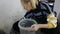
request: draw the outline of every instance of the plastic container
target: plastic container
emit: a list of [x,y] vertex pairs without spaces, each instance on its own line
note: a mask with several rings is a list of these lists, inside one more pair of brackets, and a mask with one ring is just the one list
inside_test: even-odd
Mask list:
[[31,30],[30,26],[31,28],[31,25],[36,24],[38,23],[36,21],[32,19],[27,19],[25,18],[21,20],[20,21],[18,24],[19,29],[20,27],[20,34],[36,34],[36,32],[34,31],[31,32],[30,30]]

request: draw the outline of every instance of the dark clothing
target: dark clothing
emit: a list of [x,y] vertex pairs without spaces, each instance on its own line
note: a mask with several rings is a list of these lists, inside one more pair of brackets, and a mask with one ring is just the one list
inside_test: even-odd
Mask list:
[[30,11],[26,13],[24,17],[26,18],[30,18],[34,19],[39,23],[44,24],[45,23],[46,25],[47,21],[47,16],[51,13],[47,7],[43,4],[39,3],[36,9],[30,10]]
[[35,20],[39,23],[44,24],[45,23],[46,25],[47,21],[48,20],[46,20],[48,15],[51,14],[49,12],[38,9],[33,9],[35,10],[32,10],[26,13],[25,18],[31,18]]

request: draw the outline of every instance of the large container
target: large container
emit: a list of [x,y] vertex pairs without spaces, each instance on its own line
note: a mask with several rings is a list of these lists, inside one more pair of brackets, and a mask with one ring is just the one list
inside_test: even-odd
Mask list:
[[36,24],[38,23],[34,20],[32,19],[23,19],[19,21],[21,22],[18,23],[18,25],[20,29],[20,34],[37,34],[37,31],[31,31],[33,32],[29,31],[32,29],[31,28],[30,29],[31,25]]

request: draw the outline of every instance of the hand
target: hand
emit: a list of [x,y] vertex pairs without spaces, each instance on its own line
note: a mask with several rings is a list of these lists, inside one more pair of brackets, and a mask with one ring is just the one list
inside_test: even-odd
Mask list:
[[35,24],[31,26],[31,31],[36,31],[40,28],[38,24]]

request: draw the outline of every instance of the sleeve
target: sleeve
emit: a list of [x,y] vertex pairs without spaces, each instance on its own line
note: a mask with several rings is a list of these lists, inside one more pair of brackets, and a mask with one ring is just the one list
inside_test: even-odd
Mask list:
[[50,28],[56,28],[57,26],[57,17],[55,17],[54,13],[52,13],[48,15],[47,19],[49,27]]
[[26,13],[24,17],[27,18],[32,18],[33,16],[33,14],[31,13]]

